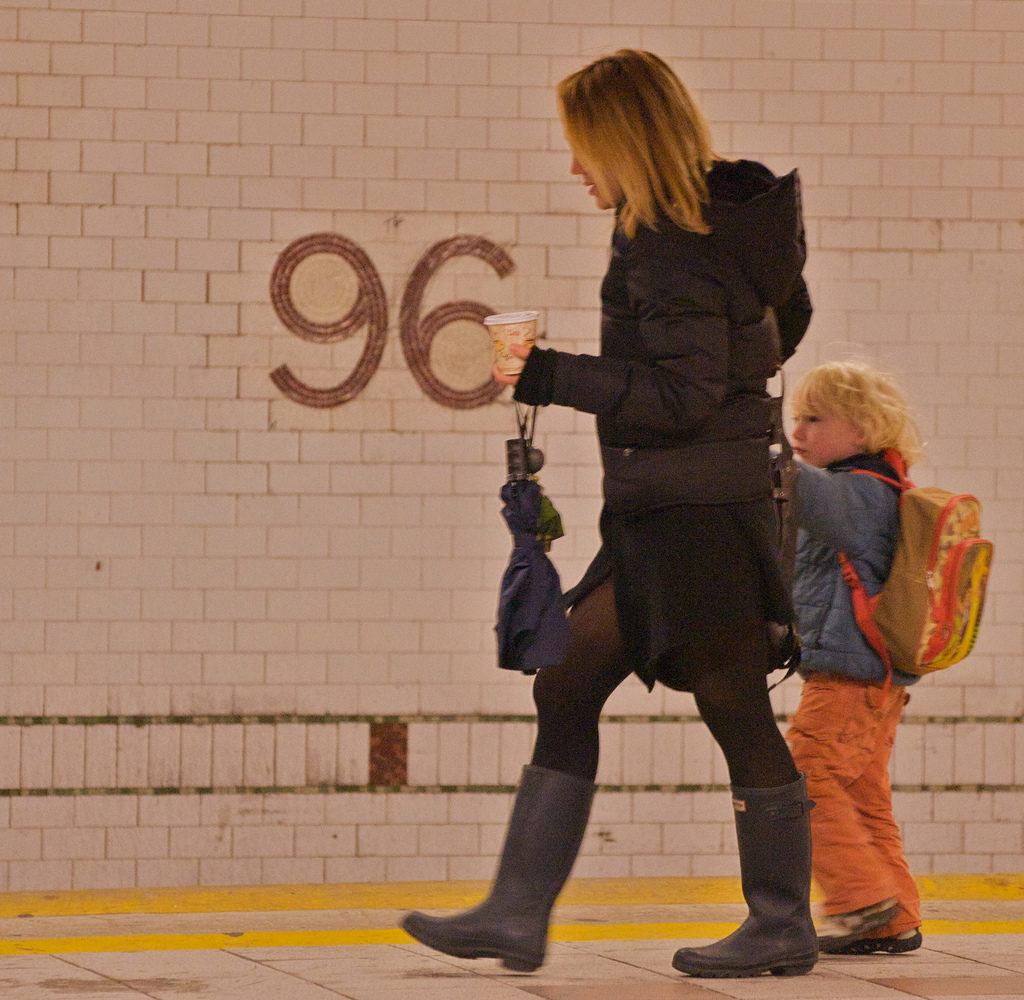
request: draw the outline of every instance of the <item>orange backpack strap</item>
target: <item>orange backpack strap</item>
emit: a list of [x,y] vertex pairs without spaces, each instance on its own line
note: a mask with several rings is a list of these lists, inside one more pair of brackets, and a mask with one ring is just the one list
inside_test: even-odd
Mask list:
[[886,666],[887,673],[885,687],[887,692],[892,679],[893,670],[890,656],[883,638],[874,619],[874,609],[878,602],[880,594],[869,596],[860,578],[847,555],[841,551],[838,555],[842,574],[850,589],[856,622],[869,644]]
[[907,478],[907,466],[901,453],[895,449],[887,449],[882,453],[882,458],[897,474],[897,479],[866,469],[852,469],[853,474],[867,475],[886,483],[902,492],[907,489],[914,487],[914,483]]
[[889,448],[884,451],[882,456],[884,461],[892,467],[897,473],[899,478],[900,484],[903,489],[909,488],[915,485],[907,478],[907,464],[901,452],[894,448]]

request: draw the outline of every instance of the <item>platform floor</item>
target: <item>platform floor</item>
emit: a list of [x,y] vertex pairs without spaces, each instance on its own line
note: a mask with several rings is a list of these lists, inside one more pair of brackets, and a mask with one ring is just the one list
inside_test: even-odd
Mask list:
[[131,998],[227,1000],[530,1000],[692,1000],[718,998],[841,1000],[1024,998],[1024,875],[942,876],[919,878],[924,910],[924,948],[903,956],[823,957],[811,974],[802,977],[719,980],[685,978],[670,968],[673,951],[682,943],[707,943],[734,928],[745,913],[736,879],[572,880],[555,910],[549,957],[533,975],[507,972],[494,960],[459,960],[436,954],[412,941],[396,925],[410,907],[440,912],[462,908],[479,900],[486,887],[478,883],[242,887],[0,894],[0,996],[5,1000],[127,1000]]

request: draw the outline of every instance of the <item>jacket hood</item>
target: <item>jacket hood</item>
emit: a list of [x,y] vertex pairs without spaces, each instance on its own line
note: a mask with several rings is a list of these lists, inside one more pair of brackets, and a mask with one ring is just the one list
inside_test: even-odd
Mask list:
[[715,163],[707,177],[710,200],[704,211],[705,218],[712,229],[712,238],[736,263],[755,289],[763,304],[775,306],[785,302],[802,270],[806,257],[806,242],[802,216],[799,176],[796,169],[779,178],[763,165],[750,160],[722,161]]

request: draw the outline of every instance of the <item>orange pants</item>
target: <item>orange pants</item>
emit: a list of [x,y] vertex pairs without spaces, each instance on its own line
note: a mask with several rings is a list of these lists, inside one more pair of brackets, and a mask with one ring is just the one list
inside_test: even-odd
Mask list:
[[848,913],[895,896],[901,907],[890,923],[872,933],[871,937],[894,935],[921,925],[919,894],[905,858],[899,828],[893,816],[888,767],[900,714],[910,697],[904,687],[893,685],[886,689],[838,675],[813,672],[805,681],[799,705],[786,736],[797,766],[806,776],[808,794],[815,804],[810,813],[812,841],[812,872],[825,897],[825,915]]

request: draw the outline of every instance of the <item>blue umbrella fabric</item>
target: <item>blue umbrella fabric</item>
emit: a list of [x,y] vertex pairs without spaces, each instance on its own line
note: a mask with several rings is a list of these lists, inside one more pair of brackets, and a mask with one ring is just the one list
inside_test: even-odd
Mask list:
[[504,504],[501,513],[513,535],[514,545],[501,585],[497,617],[498,663],[501,668],[532,674],[541,668],[561,662],[567,653],[569,632],[559,576],[545,551],[545,540],[540,527],[542,496],[538,481],[528,478],[514,478],[505,483],[500,494]]

